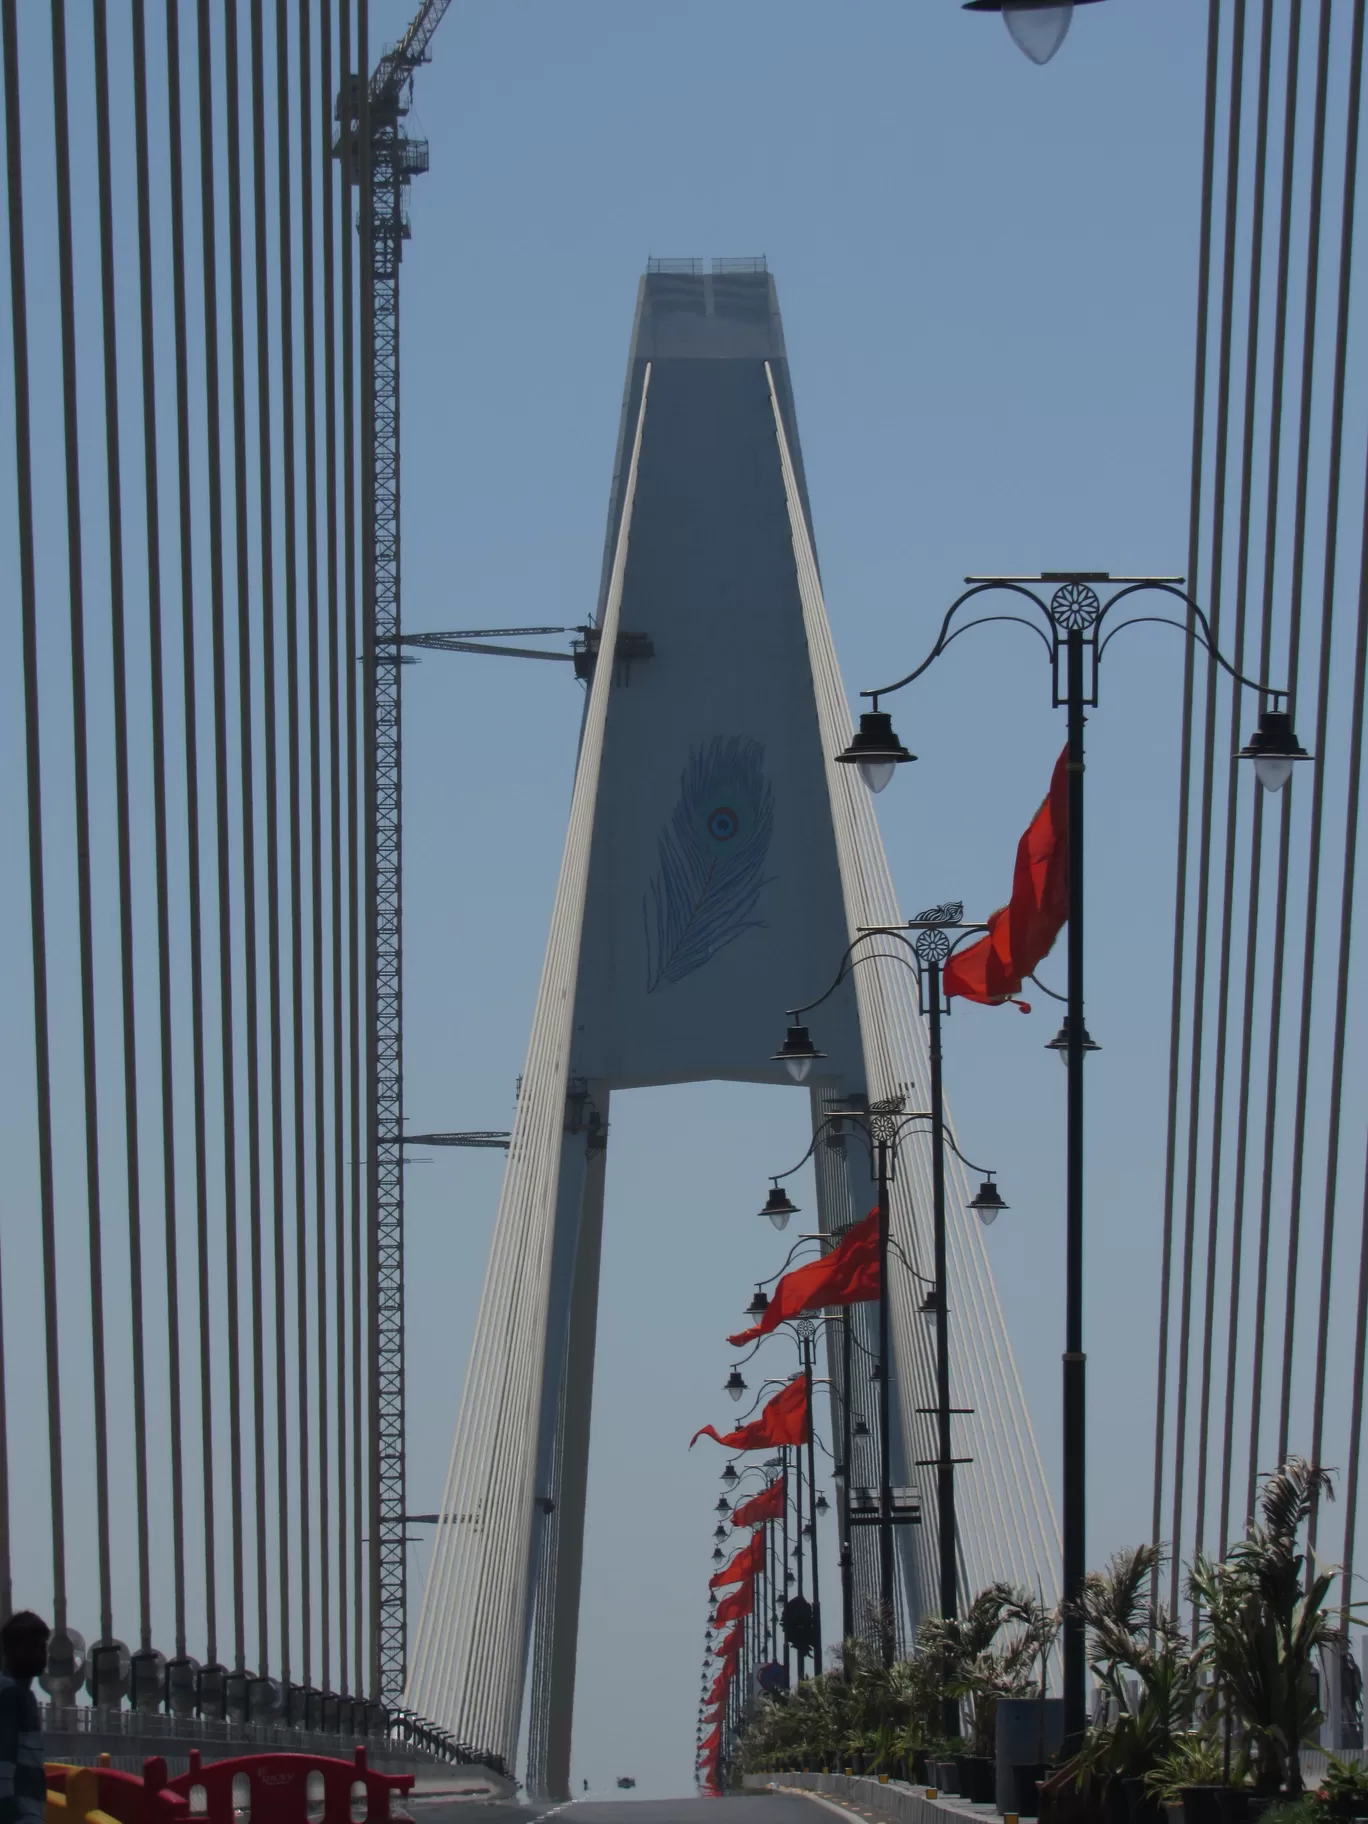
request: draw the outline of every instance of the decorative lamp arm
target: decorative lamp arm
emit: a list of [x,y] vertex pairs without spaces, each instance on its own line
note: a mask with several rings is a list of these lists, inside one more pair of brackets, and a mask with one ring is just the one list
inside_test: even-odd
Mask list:
[[[1039,609],[1048,626],[1053,626],[1047,605],[1034,591],[1019,583],[990,580],[975,583],[956,598],[947,611],[935,643],[926,658],[910,672],[896,682],[871,690],[862,691],[859,695],[872,699],[876,707],[880,697],[897,692],[923,674],[960,632],[967,631],[967,627],[950,632],[951,624],[959,610],[967,601],[982,593],[999,590],[1025,597]],[[987,619],[1015,621],[1028,627],[1040,637],[1050,652],[1050,640],[1033,621],[1016,616],[993,616],[969,625],[985,624]]]
[[[853,958],[853,952],[859,945],[876,936],[890,936],[901,942],[910,950],[914,948],[912,941],[895,928],[882,928],[860,932],[843,953],[836,976],[825,991],[815,999],[801,1006],[785,1009],[786,1017],[792,1019],[821,1005],[841,984],[859,962],[878,959],[877,952],[873,958]],[[905,958],[894,953],[883,953],[884,960],[902,961],[908,967],[914,966]]]

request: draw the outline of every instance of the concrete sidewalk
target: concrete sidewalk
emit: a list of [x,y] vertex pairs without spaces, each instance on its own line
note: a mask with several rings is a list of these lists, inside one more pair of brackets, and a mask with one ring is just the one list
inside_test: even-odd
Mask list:
[[[956,1796],[927,1797],[928,1788],[899,1781],[834,1774],[785,1773],[769,1777],[756,1774],[744,1777],[745,1789],[802,1793],[859,1816],[905,1824],[964,1824],[969,1818],[997,1819],[999,1815],[994,1804],[975,1804]],[[1016,1814],[1008,1814],[1003,1824],[1016,1824]]]

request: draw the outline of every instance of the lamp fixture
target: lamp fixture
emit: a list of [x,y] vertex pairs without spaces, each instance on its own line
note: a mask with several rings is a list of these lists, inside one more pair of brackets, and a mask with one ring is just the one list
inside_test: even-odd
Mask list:
[[815,1504],[815,1511],[820,1515],[825,1515],[829,1510],[829,1505],[824,1493],[819,1492]]
[[730,1507],[725,1497],[719,1497],[714,1510],[720,1515],[725,1516],[730,1513]]
[[1028,59],[1039,66],[1049,62],[1062,45],[1070,27],[1075,4],[1088,4],[1091,0],[962,0],[964,10],[983,12],[1000,12],[1013,41]]
[[728,1531],[727,1527],[723,1524],[719,1523],[714,1530],[714,1537],[719,1543],[727,1537]]
[[728,1462],[721,1474],[722,1483],[729,1488],[734,1487],[739,1478],[737,1471],[732,1463]]
[[814,1062],[824,1058],[825,1054],[813,1045],[808,1028],[801,1023],[790,1022],[787,1028],[785,1041],[778,1051],[771,1055],[771,1061],[783,1062],[794,1083],[801,1084],[807,1080]]
[[768,1309],[769,1300],[761,1286],[757,1285],[755,1292],[745,1311],[745,1315],[758,1322],[765,1314]]
[[994,1222],[999,1214],[1010,1207],[1003,1201],[990,1173],[983,1181],[976,1196],[966,1206],[975,1212],[986,1226]]
[[858,1416],[852,1426],[852,1436],[866,1439],[871,1434],[867,1423],[863,1416]]
[[[1056,1052],[1067,1069],[1069,1062],[1070,1016],[1066,1015],[1058,1031],[1052,1040],[1048,1042],[1045,1048]],[[1095,1052],[1101,1049],[1100,1045],[1093,1041],[1085,1025],[1082,1030],[1081,1049],[1085,1052]]]
[[941,1305],[939,1288],[934,1285],[929,1287],[919,1309],[920,1316],[929,1320],[934,1321],[940,1311]]
[[738,1402],[747,1390],[747,1384],[735,1365],[732,1369],[723,1388],[734,1402]]
[[711,1555],[713,1563],[720,1563],[724,1560],[724,1555],[720,1548],[715,1546]]
[[767,1200],[760,1214],[768,1217],[775,1228],[781,1230],[787,1225],[790,1216],[799,1213],[799,1206],[795,1205],[775,1179],[768,1194]]
[[877,794],[889,784],[898,765],[914,761],[916,757],[903,746],[893,730],[890,715],[879,710],[875,708],[861,714],[859,728],[846,749],[836,756],[838,763],[857,765],[862,780],[870,791]]
[[1297,762],[1310,760],[1312,756],[1297,742],[1292,726],[1290,712],[1274,708],[1261,710],[1256,731],[1235,757],[1253,760],[1257,782],[1266,792],[1277,793],[1286,785]]

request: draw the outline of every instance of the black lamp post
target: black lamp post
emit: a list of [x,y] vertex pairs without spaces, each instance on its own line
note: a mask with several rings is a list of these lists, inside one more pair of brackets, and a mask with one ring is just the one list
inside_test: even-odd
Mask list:
[[[1273,701],[1261,710],[1257,731],[1237,757],[1252,759],[1259,786],[1274,793],[1284,788],[1297,762],[1311,759],[1295,738],[1290,716],[1280,705],[1286,693],[1241,675],[1216,648],[1206,616],[1176,578],[1115,578],[1099,572],[1060,572],[1028,577],[965,578],[968,587],[949,607],[931,653],[911,672],[891,685],[867,693],[877,714],[880,699],[913,682],[939,657],[951,640],[978,620],[952,631],[952,623],[963,604],[991,590],[1023,597],[1040,616],[994,615],[983,619],[1026,625],[1042,639],[1052,662],[1053,704],[1067,709],[1069,886],[1067,968],[1067,1019],[1050,1048],[1057,1049],[1068,1067],[1066,1198],[1066,1322],[1063,1364],[1063,1597],[1064,1733],[1066,1744],[1077,1743],[1087,1726],[1086,1633],[1077,1605],[1085,1572],[1085,1363],[1082,1316],[1083,1172],[1083,1063],[1086,1052],[1097,1049],[1084,1024],[1084,710],[1097,705],[1101,658],[1117,631],[1142,622],[1173,626],[1201,647],[1238,683]],[[861,717],[861,733],[837,759],[856,766],[871,785],[870,768],[880,762],[896,767],[911,758],[893,733],[890,718],[876,732],[869,713]],[[1167,594],[1187,606],[1186,621],[1158,615],[1134,616],[1102,631],[1117,604],[1144,590]],[[1042,584],[1053,586],[1048,602],[1035,590]],[[1111,588],[1105,603],[1098,595],[1097,583]],[[943,1303],[945,1282],[937,1280]]]
[[[930,1120],[932,1149],[934,1286],[944,1287],[947,1276],[945,1161],[946,1130],[942,1071],[942,969],[956,947],[986,930],[985,925],[962,921],[963,904],[951,902],[928,909],[905,928],[879,928],[862,932],[848,947],[832,984],[813,1001],[787,1011],[787,1040],[772,1059],[784,1062],[791,1075],[822,1057],[801,1018],[823,1003],[858,966],[869,961],[892,960],[917,971],[921,1004],[928,1021],[931,1109],[906,1112],[901,1097],[859,1109],[834,1110],[824,1121],[843,1127],[847,1120],[867,1134],[878,1192],[880,1267],[879,1317],[880,1593],[884,1658],[890,1664],[893,1656],[893,1528],[895,1521],[891,1476],[891,1370],[888,1265],[889,1241],[889,1186],[901,1137],[912,1121]],[[940,1613],[948,1619],[957,1615],[958,1570],[950,1393],[948,1314],[943,1299],[932,1311],[936,1326],[936,1456],[917,1465],[936,1468]],[[915,758],[896,740],[888,715],[876,710],[861,716],[861,729],[840,759],[856,764],[871,791],[883,790],[896,765]],[[982,1190],[970,1206],[990,1221],[1006,1204],[984,1199]],[[880,950],[855,954],[866,944],[894,938],[910,955]]]
[[822,1647],[818,1549],[816,1536],[817,1500],[815,1469],[815,1434],[813,1344],[815,1325],[809,1320],[800,1319],[793,1325],[799,1337],[806,1395],[808,1492],[810,1537],[812,1541],[811,1558],[812,1611],[813,1617],[813,1676],[820,1675],[822,1663]]

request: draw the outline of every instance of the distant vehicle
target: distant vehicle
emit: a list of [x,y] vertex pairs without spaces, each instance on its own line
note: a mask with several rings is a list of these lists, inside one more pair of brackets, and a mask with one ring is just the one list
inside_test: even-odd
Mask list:
[[616,1784],[619,1789],[631,1789],[635,1788],[636,1784],[635,1778],[630,1776],[621,1776],[616,1779]]

